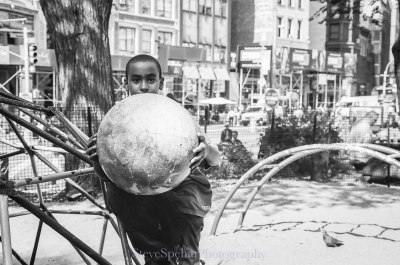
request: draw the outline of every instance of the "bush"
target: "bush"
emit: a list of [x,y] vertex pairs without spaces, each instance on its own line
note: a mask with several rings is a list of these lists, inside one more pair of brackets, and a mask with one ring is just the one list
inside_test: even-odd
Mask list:
[[237,179],[239,178],[252,167],[256,164],[256,161],[251,158],[252,154],[242,145],[232,145],[234,144],[224,142],[218,145],[220,151],[222,156],[222,161],[219,167],[211,168],[207,173],[208,177],[212,179]]
[[[284,116],[275,119],[274,128],[267,128],[264,135],[260,141],[260,151],[259,158],[263,158],[287,149],[298,146],[319,143],[323,143],[340,142],[338,131],[330,126],[333,122],[330,117],[330,113],[310,112],[301,117],[291,116]],[[287,171],[291,176],[302,177],[309,177],[314,180],[325,180],[336,175],[341,170],[341,166],[338,160],[338,151],[326,151],[310,156],[301,159],[293,163]]]

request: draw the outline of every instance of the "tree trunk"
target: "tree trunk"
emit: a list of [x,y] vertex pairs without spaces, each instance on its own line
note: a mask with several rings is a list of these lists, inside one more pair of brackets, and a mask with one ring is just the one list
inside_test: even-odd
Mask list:
[[52,41],[54,45],[58,69],[58,83],[61,91],[63,91],[63,100],[67,112],[76,104],[86,104],[99,107],[102,112],[106,112],[113,104],[112,78],[111,57],[109,48],[108,29],[109,19],[111,12],[112,0],[84,0],[80,1],[66,0],[57,0],[53,1],[39,0],[47,22],[48,30]]
[[[54,46],[57,63],[57,75],[59,88],[63,93],[63,110],[67,117],[83,131],[87,132],[88,124],[86,110],[89,105],[92,109],[92,120],[95,130],[104,114],[114,105],[114,95],[112,87],[112,76],[111,59],[108,35],[108,28],[112,5],[112,0],[84,0],[80,1],[66,0],[57,0],[51,1],[39,0],[46,20],[49,34]],[[72,170],[86,165],[71,155],[66,155],[66,170]],[[90,177],[80,177],[77,181],[86,189],[93,185],[92,179],[96,182],[97,178]]]

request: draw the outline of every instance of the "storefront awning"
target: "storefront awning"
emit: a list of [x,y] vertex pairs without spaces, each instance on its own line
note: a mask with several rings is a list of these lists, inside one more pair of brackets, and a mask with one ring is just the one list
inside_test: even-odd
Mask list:
[[230,81],[230,76],[228,72],[225,68],[216,68],[214,69],[214,73],[215,75],[217,80],[223,80]]
[[185,66],[183,67],[182,68],[183,72],[183,76],[190,79],[199,79],[200,77],[200,75],[197,69],[197,67],[193,66]]
[[199,67],[200,78],[202,79],[209,80],[214,80],[216,79],[214,73],[213,69],[210,67]]

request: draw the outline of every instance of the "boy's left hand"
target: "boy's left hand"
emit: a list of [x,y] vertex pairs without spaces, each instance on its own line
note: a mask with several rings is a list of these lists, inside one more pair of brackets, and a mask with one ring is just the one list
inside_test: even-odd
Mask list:
[[204,136],[199,133],[197,133],[197,134],[199,141],[199,145],[193,150],[194,154],[194,156],[191,161],[190,168],[192,170],[199,166],[199,165],[202,161],[207,155],[208,149],[208,144],[206,141]]

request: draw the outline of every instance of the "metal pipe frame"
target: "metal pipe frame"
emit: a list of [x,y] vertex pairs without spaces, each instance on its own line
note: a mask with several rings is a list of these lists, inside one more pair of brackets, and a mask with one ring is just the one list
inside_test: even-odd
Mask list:
[[89,157],[85,154],[77,150],[65,143],[59,139],[40,129],[30,123],[22,118],[9,111],[3,107],[0,106],[0,114],[4,115],[6,118],[12,120],[22,126],[28,129],[54,144],[59,147],[60,147],[78,158],[82,160],[92,166],[92,162]]
[[3,194],[0,194],[0,225],[2,240],[3,265],[12,265],[12,254],[11,235],[9,219],[8,202],[8,196]]
[[[23,153],[27,153],[31,162],[34,177],[20,180],[0,180],[0,218],[1,240],[3,252],[3,265],[12,264],[12,254],[22,265],[26,264],[11,247],[10,218],[32,214],[40,219],[31,256],[30,264],[34,264],[35,260],[43,223],[46,224],[69,241],[76,250],[86,264],[91,264],[85,254],[101,265],[110,263],[102,257],[108,222],[110,222],[121,239],[125,263],[131,265],[131,258],[136,265],[140,265],[133,251],[129,246],[125,232],[120,224],[115,222],[108,209],[107,202],[105,207],[97,203],[95,199],[69,177],[74,177],[94,173],[93,167],[63,172],[36,150],[41,150],[72,154],[90,165],[93,163],[85,153],[83,149],[87,147],[88,137],[65,117],[62,113],[54,108],[44,108],[9,93],[5,89],[0,89],[0,114],[5,116],[21,144],[15,144],[2,138],[0,141],[18,150],[0,155],[0,159],[12,157]],[[100,211],[74,211],[48,210],[44,204],[39,183],[63,179],[100,209]],[[103,216],[104,220],[98,253],[93,250],[67,230],[54,218],[53,214],[82,214]],[[54,144],[58,147],[35,146],[29,146],[13,122],[15,122]],[[37,206],[22,197],[16,195],[15,188],[36,184],[40,204]],[[42,124],[57,136],[57,138],[35,126],[3,107],[1,103],[9,104]],[[58,118],[68,130],[73,137],[61,131],[35,114],[31,110],[40,111]],[[56,173],[39,177],[36,165],[35,156]],[[9,215],[8,210],[8,197],[27,210]],[[102,190],[105,198],[104,183],[101,182]],[[78,150],[70,146],[67,142],[75,146]]]
[[19,107],[21,107],[33,110],[40,111],[51,114],[51,112],[47,109],[43,107],[36,105],[28,101],[22,101],[20,100],[3,97],[0,97],[0,103],[2,103]]
[[[27,263],[19,256],[17,252],[14,251],[14,249],[12,249],[12,254],[17,260],[18,261],[19,261],[21,265],[27,265]],[[2,239],[0,235],[0,244],[2,241]]]
[[29,211],[38,218],[62,236],[67,240],[74,246],[85,253],[87,255],[99,264],[104,265],[111,265],[111,263],[109,262],[78,238],[66,229],[53,218],[44,212],[27,200],[20,196],[10,195],[11,200],[12,199],[22,207]]
[[[296,147],[285,150],[275,154],[261,161],[249,170],[239,179],[231,190],[226,196],[215,217],[210,233],[210,235],[215,235],[221,218],[227,205],[230,201],[238,189],[242,188],[243,183],[261,169],[270,168],[272,169],[260,180],[254,185],[252,185],[253,189],[246,201],[243,210],[240,211],[241,214],[238,221],[238,226],[242,225],[246,214],[250,206],[256,195],[263,185],[270,179],[280,170],[288,165],[301,158],[310,155],[320,152],[329,151],[351,151],[362,152],[372,157],[376,158],[393,166],[400,167],[400,162],[394,159],[396,157],[400,157],[400,152],[394,149],[387,147],[374,144],[344,143],[337,143],[333,144],[315,144]],[[287,156],[290,157],[277,164],[270,164]]]
[[48,122],[37,115],[29,111],[27,111],[21,108],[16,108],[19,110],[30,117],[42,124],[44,126],[49,130],[51,131],[60,137],[62,140],[67,141],[74,145],[78,148],[83,149],[83,146],[77,141],[76,140],[49,123]]

